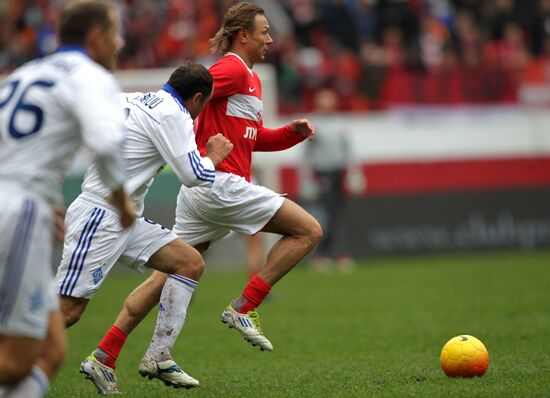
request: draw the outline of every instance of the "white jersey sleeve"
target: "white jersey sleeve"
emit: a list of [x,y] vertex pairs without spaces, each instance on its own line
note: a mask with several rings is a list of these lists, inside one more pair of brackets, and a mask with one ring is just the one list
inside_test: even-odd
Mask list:
[[215,177],[215,169],[213,163],[210,158],[201,156],[197,148],[193,125],[193,121],[187,111],[165,115],[157,131],[151,134],[151,138],[165,161],[173,170],[181,182],[188,187],[211,185]]
[[80,96],[80,101],[73,101],[73,109],[82,126],[82,137],[85,145],[91,149],[96,155],[95,160],[102,182],[112,191],[121,186],[125,178],[125,164],[122,153],[125,131],[123,124],[124,118],[117,95],[119,91],[119,87],[113,76],[105,73],[98,73],[93,76],[86,75],[86,71],[78,71],[71,81],[75,93],[87,93]]

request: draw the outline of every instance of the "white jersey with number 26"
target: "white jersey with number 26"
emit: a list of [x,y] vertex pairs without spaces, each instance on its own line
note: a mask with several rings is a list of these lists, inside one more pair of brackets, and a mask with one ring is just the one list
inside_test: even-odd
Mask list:
[[124,180],[124,163],[121,150],[124,138],[123,113],[117,101],[118,85],[113,76],[102,67],[92,61],[80,47],[68,46],[50,56],[27,63],[8,76],[0,85],[0,183],[14,184],[25,191],[31,191],[51,202],[61,202],[61,183],[75,153],[82,142],[94,152],[104,181],[112,189],[119,187]]

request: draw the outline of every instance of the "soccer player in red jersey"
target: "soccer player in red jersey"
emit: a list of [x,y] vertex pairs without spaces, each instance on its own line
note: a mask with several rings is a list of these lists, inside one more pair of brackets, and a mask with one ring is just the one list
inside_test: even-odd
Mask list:
[[252,236],[260,231],[279,234],[283,237],[273,246],[261,271],[250,279],[240,297],[232,301],[222,313],[222,321],[241,333],[249,342],[266,350],[272,350],[272,345],[262,333],[255,310],[262,302],[274,284],[278,281],[315,247],[323,234],[320,225],[309,213],[293,202],[264,187],[249,183],[252,151],[277,151],[287,149],[308,138],[313,140],[315,127],[306,119],[298,119],[281,128],[271,129],[264,127],[262,119],[262,89],[260,80],[253,68],[254,64],[263,61],[269,46],[273,41],[269,32],[269,24],[262,8],[253,3],[241,2],[231,7],[225,15],[222,27],[211,41],[213,51],[223,54],[222,58],[209,69],[215,81],[212,100],[199,115],[196,134],[198,147],[201,151],[210,136],[218,132],[227,137],[234,145],[232,153],[217,166],[216,183],[209,189],[180,189],[174,231],[187,242],[200,250],[206,248],[209,243],[223,236],[232,230]]
[[[210,69],[214,82],[213,96],[198,118],[196,135],[198,146],[202,154],[210,136],[220,133],[229,139],[233,145],[232,153],[216,167],[215,183],[208,189],[197,187],[191,189],[181,188],[178,198],[174,231],[185,241],[202,252],[214,241],[228,234],[231,230],[247,235],[253,235],[261,231],[279,234],[283,237],[272,247],[261,270],[249,280],[241,295],[232,301],[222,313],[221,320],[244,336],[247,341],[263,350],[272,351],[273,345],[263,334],[256,310],[276,283],[316,246],[322,237],[322,230],[316,219],[294,202],[264,187],[250,183],[251,158],[253,151],[275,151],[287,149],[305,140],[314,138],[314,126],[306,119],[298,119],[281,128],[271,129],[264,127],[262,119],[262,89],[260,80],[252,68],[255,63],[263,61],[269,46],[273,41],[269,33],[269,24],[262,8],[252,3],[242,2],[230,7],[224,17],[223,25],[211,41],[213,50],[223,55]],[[131,331],[157,303],[167,275],[156,271],[129,295],[115,323],[120,329]],[[186,319],[172,320],[160,309],[152,340],[145,355],[162,360],[171,358],[171,349]],[[113,326],[106,334],[99,347],[107,347],[105,353],[115,359],[123,346],[112,332]],[[161,302],[161,308],[188,303]]]

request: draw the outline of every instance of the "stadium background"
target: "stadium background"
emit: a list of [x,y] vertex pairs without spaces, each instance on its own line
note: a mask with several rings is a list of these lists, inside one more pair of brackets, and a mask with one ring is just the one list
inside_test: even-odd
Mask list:
[[[382,254],[511,248],[534,249],[550,245],[550,115],[550,0],[472,0],[293,0],[273,1],[257,1],[266,9],[276,42],[271,46],[266,64],[256,66],[263,77],[265,120],[267,126],[276,126],[298,115],[311,114],[315,92],[325,87],[333,88],[341,98],[338,117],[352,140],[354,177],[352,184],[346,218],[351,256],[359,258]],[[212,36],[231,1],[150,0],[120,1],[123,10],[126,44],[121,53],[117,76],[126,90],[157,90],[175,65],[191,60],[209,65],[215,60],[209,53],[208,39]],[[6,73],[29,59],[55,50],[54,22],[63,1],[53,0],[30,1],[6,0],[0,3],[0,73]],[[303,197],[302,146],[280,154],[256,154],[253,162],[262,183],[310,206]],[[172,173],[159,175],[149,196],[145,215],[171,227],[178,183]],[[219,243],[217,262],[242,263],[240,240]],[[88,159],[83,152],[64,188],[67,202],[78,194],[80,177]]]
[[[164,398],[185,395],[200,397],[549,397],[550,385],[549,255],[550,235],[550,44],[550,0],[316,0],[264,1],[275,41],[266,64],[254,67],[262,74],[266,125],[273,126],[312,111],[314,94],[326,86],[339,92],[341,108],[337,117],[349,134],[353,149],[349,183],[350,201],[346,218],[351,253],[358,261],[353,273],[319,273],[300,266],[277,284],[271,299],[261,306],[263,325],[276,350],[266,356],[252,349],[219,325],[219,312],[244,283],[243,240],[234,237],[215,244],[184,329],[174,348],[175,358],[201,382],[201,388],[183,392],[145,381],[135,373],[155,322],[154,310],[129,338],[116,366],[119,389],[127,396]],[[123,0],[127,45],[122,54],[117,75],[126,90],[157,89],[174,66],[191,59],[209,65],[208,41],[230,1],[214,0]],[[133,273],[113,273],[105,282],[78,325],[68,330],[70,346],[66,362],[51,388],[48,397],[97,397],[96,390],[77,373],[80,364],[113,321],[124,299],[144,277]],[[55,49],[53,26],[64,0],[0,0],[0,74],[6,73],[27,60]],[[446,378],[439,368],[439,350],[450,337],[463,333],[478,336],[490,351],[490,367],[483,379],[459,380]],[[286,152],[254,156],[254,164],[263,183],[288,194],[308,207],[300,168],[304,153],[302,146]],[[171,226],[178,183],[171,172],[159,174],[149,194],[145,215]],[[88,156],[81,153],[64,188],[67,203],[76,196]]]

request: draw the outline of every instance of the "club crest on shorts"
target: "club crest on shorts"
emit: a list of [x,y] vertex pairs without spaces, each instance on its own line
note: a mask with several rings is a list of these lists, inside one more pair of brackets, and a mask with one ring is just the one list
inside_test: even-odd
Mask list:
[[103,273],[101,268],[99,268],[95,270],[92,275],[94,284],[97,284],[103,277]]
[[36,289],[30,297],[30,301],[29,305],[30,311],[34,313],[35,312],[41,309],[44,303],[43,295],[41,289]]

